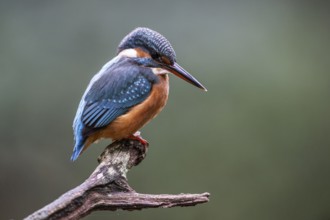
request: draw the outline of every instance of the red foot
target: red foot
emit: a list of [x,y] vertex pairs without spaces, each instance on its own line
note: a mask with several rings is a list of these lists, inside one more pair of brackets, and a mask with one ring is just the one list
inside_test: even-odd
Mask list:
[[142,144],[146,146],[150,145],[149,144],[148,141],[142,138],[142,136],[141,136],[139,131],[136,132],[128,137],[128,138],[133,140],[137,140]]

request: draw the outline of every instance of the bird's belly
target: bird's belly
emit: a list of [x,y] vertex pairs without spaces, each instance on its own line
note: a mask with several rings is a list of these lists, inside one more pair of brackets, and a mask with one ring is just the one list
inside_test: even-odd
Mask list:
[[149,97],[144,101],[138,105],[133,107],[125,114],[120,116],[110,123],[106,128],[101,130],[97,139],[102,138],[110,138],[114,140],[119,140],[127,137],[133,134],[137,131],[157,115],[163,108],[167,102],[169,90],[168,79],[168,75],[160,75],[160,80],[158,83],[154,84],[151,92]]

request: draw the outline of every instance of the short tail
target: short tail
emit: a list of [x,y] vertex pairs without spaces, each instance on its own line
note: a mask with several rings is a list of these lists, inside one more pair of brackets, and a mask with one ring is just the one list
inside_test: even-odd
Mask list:
[[74,147],[72,156],[71,157],[71,161],[75,161],[79,156],[82,152],[84,148],[85,140],[77,140]]

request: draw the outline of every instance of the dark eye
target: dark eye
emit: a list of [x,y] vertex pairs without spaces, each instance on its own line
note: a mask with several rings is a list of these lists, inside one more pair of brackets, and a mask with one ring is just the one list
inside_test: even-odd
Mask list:
[[152,53],[152,57],[155,61],[156,60],[161,63],[168,65],[172,65],[172,64],[171,60],[167,57],[163,55],[161,55],[157,53],[153,54]]
[[155,60],[161,61],[160,60],[160,55],[157,53],[151,53],[151,57]]

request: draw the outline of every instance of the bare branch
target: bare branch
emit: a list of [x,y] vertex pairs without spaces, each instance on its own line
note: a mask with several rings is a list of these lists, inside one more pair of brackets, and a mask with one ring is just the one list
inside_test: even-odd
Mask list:
[[164,194],[158,195],[144,194],[136,193],[129,185],[127,181],[126,174],[130,168],[139,164],[145,158],[148,147],[143,145],[138,141],[132,140],[122,140],[113,143],[107,147],[98,159],[100,163],[88,179],[80,185],[64,194],[56,200],[25,218],[27,220],[56,219],[79,219],[97,210],[115,210],[119,209],[126,210],[139,210],[145,208],[154,208],[161,207],[168,208],[178,206],[193,206],[200,203],[204,203],[209,201],[209,193],[195,194],[186,194],[170,195]]

